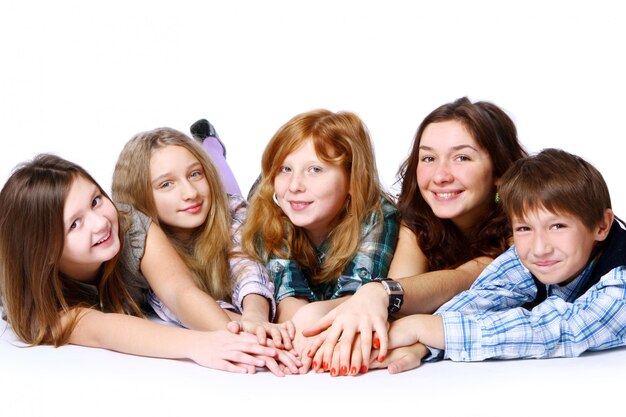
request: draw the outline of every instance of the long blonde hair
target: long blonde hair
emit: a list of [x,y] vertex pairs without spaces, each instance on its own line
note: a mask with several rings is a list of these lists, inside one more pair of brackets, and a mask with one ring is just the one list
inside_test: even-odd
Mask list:
[[[65,237],[63,214],[65,201],[72,185],[77,178],[81,177],[97,186],[104,197],[108,198],[102,189],[84,169],[77,165],[53,155],[42,154],[18,167],[7,181],[0,193],[0,291],[4,304],[7,320],[18,337],[25,342],[33,345],[50,344],[57,346],[66,344],[79,318],[77,312],[79,307],[100,309],[123,314],[143,315],[137,303],[126,288],[117,266],[118,259],[124,244],[124,232],[127,228],[120,217],[120,250],[116,256],[104,263],[98,284],[98,294],[91,293],[75,281],[60,272],[59,263],[63,252]],[[59,313],[66,313],[69,320],[63,323]]]
[[[343,270],[358,250],[362,225],[368,215],[381,209],[381,198],[383,194],[379,181],[371,140],[363,123],[353,112],[333,112],[326,110],[314,110],[296,116],[281,127],[272,138],[263,153],[261,182],[251,198],[247,219],[242,233],[242,245],[245,253],[265,263],[273,256],[295,259],[303,269],[309,273],[309,280],[315,284],[337,280]],[[307,140],[311,140],[318,157],[323,161],[343,168],[349,177],[350,193],[345,209],[339,215],[338,223],[327,238],[332,249],[320,267],[316,254],[316,249],[307,237],[303,229],[294,226],[280,208],[273,201],[275,179],[285,158],[304,144]]]
[[[148,216],[163,229],[170,241],[193,274],[196,283],[201,289],[217,299],[231,301],[232,288],[228,258],[231,245],[230,226],[230,215],[228,199],[216,168],[204,150],[195,142],[183,133],[171,128],[158,128],[153,130],[137,134],[125,145],[117,161],[112,182],[112,193],[114,201],[131,205]],[[180,241],[166,224],[160,222],[154,200],[150,176],[150,159],[154,152],[168,146],[179,146],[188,150],[202,166],[209,185],[211,206],[205,222],[193,232],[191,241]]]

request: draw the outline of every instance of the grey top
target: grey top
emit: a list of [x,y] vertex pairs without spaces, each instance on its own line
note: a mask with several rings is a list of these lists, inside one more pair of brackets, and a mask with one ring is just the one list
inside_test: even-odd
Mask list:
[[130,224],[128,229],[124,237],[124,244],[120,255],[119,266],[122,278],[126,284],[127,288],[135,302],[145,310],[147,306],[147,292],[150,288],[149,284],[145,276],[141,273],[140,264],[145,252],[145,245],[148,231],[152,220],[140,211],[135,210],[132,206],[124,204],[116,204],[118,210],[129,218]]

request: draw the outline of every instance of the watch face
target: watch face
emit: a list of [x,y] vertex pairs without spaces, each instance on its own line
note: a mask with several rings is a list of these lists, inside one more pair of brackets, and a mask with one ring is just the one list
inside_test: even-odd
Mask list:
[[392,293],[396,293],[403,294],[403,289],[401,285],[397,282],[393,281],[387,281],[386,283]]

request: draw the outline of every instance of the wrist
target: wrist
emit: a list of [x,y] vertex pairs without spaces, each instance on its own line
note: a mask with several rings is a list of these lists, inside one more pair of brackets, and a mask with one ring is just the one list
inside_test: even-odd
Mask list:
[[367,294],[369,299],[375,299],[376,301],[381,303],[386,310],[389,306],[389,298],[387,293],[385,289],[382,284],[378,281],[371,281],[362,287],[367,290]]
[[399,311],[403,303],[404,299],[404,290],[401,284],[397,281],[393,279],[389,278],[375,278],[374,281],[380,283],[383,289],[387,295],[387,304],[388,314],[393,314]]

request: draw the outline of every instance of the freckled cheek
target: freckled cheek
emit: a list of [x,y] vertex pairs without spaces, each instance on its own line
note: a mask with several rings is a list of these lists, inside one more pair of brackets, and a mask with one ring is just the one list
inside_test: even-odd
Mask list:
[[418,169],[416,171],[416,177],[418,188],[422,189],[426,189],[427,188],[432,176],[430,173],[430,171],[426,169],[421,169],[418,165]]
[[274,182],[274,190],[277,196],[282,196],[285,194],[286,190],[286,182],[283,180],[277,178]]

